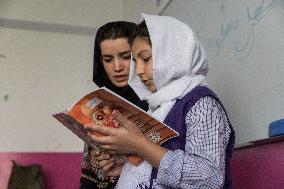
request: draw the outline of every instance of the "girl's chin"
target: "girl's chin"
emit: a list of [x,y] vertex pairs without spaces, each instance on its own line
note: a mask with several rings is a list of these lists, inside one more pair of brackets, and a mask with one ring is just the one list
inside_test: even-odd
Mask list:
[[116,87],[126,87],[128,85],[128,81],[118,81],[120,82],[116,81],[117,82],[113,83]]
[[146,85],[147,89],[154,93],[155,92],[157,92],[157,89],[155,85]]
[[150,91],[154,93],[157,92],[157,88],[155,87],[151,87],[151,89],[149,89]]

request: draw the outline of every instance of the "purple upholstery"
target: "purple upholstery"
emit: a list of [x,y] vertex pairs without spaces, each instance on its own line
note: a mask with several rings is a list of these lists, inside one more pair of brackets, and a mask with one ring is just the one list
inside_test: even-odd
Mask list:
[[32,153],[24,152],[24,153],[0,152],[0,188],[3,189],[7,188],[7,184],[10,176],[12,164],[11,160],[14,160],[23,165],[36,164],[41,164],[43,169],[45,185],[45,189],[64,189],[62,188],[74,189],[79,188],[80,179],[81,171],[82,153],[62,153]]
[[260,144],[251,147],[238,149],[234,151],[232,160],[232,164],[233,188],[236,189],[284,189],[284,137],[280,141],[272,141],[272,143]]

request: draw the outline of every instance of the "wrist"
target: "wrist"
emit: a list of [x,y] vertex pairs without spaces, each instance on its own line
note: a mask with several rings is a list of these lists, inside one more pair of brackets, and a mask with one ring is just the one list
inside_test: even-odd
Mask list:
[[137,155],[141,157],[143,159],[147,161],[153,166],[156,168],[158,168],[161,160],[167,151],[167,149],[153,142],[147,138],[146,137],[142,139],[140,139],[144,141],[142,142],[141,140],[141,143],[140,147],[137,152]]
[[141,156],[142,155],[144,150],[142,149],[144,148],[148,146],[149,146],[149,142],[152,142],[150,141],[149,141],[147,137],[144,135],[140,135],[136,137],[133,142],[133,148],[134,154]]

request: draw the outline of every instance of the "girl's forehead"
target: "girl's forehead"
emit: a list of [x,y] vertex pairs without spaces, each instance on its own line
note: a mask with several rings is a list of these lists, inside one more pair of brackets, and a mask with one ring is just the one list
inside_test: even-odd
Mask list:
[[146,37],[138,36],[133,40],[132,45],[135,43],[136,44],[142,44],[147,43],[150,47],[151,45],[149,43],[149,39]]
[[130,49],[130,45],[127,39],[123,38],[119,38],[117,39],[108,39],[101,42],[100,46],[102,53],[106,52],[107,53],[114,51],[129,51]]
[[130,46],[130,45],[127,39],[125,38],[118,38],[116,39],[106,39],[100,42],[100,44],[101,48],[105,46],[119,46],[121,45],[126,46]]
[[133,51],[137,51],[146,50],[146,49],[151,51],[151,47],[147,41],[143,39],[139,38],[138,38],[134,40],[132,44],[131,49]]

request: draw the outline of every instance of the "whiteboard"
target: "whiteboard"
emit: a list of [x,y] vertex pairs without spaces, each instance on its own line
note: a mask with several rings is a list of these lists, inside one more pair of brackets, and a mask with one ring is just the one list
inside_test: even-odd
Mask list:
[[201,0],[193,0],[189,1],[183,0],[173,0],[162,14],[175,17],[185,22],[192,27],[199,39],[206,49],[210,68],[209,75],[209,86],[218,94],[225,106],[236,133],[236,142],[237,144],[268,137],[268,126],[272,121],[284,118],[284,0],[252,0],[248,1],[244,0]]

